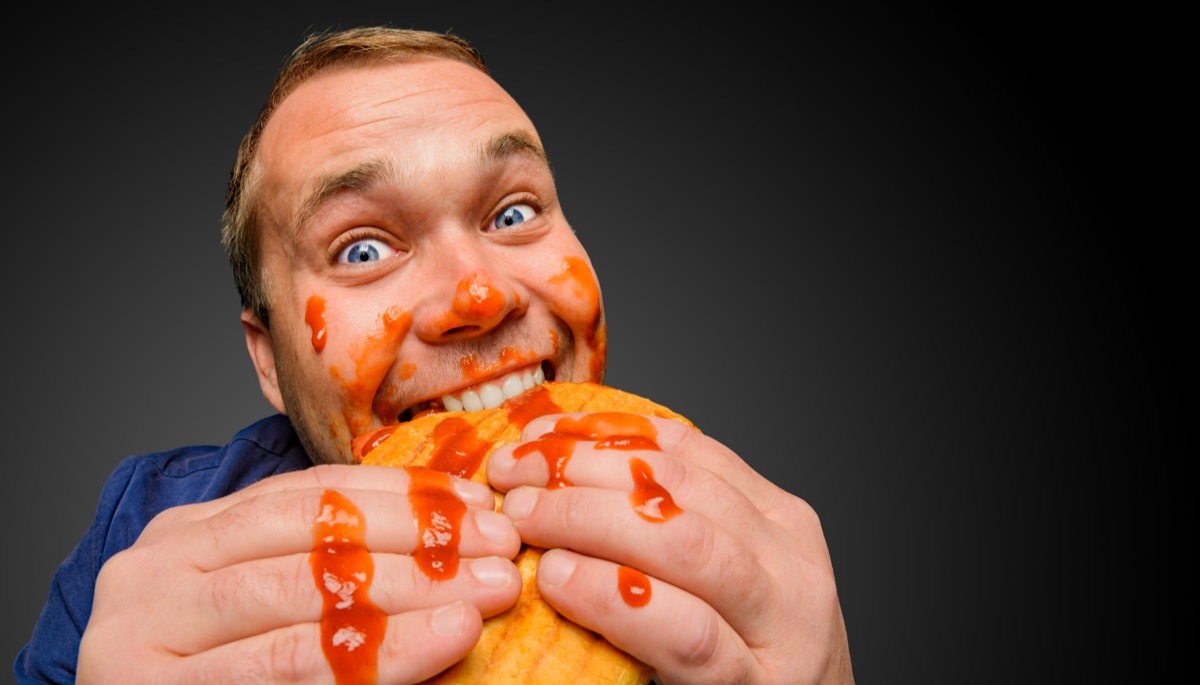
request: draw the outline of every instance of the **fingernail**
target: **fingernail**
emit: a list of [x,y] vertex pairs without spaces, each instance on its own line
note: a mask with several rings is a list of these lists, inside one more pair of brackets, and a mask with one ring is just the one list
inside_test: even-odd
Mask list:
[[473,576],[481,583],[492,586],[500,586],[508,584],[513,576],[512,572],[513,564],[507,560],[495,557],[471,559],[469,563],[469,568]]
[[450,636],[458,634],[462,630],[464,623],[464,614],[462,602],[456,602],[455,604],[439,609],[431,616],[432,627],[435,633],[440,636]]
[[536,502],[537,495],[534,491],[528,488],[519,488],[509,492],[505,497],[503,505],[503,511],[510,519],[517,520],[522,519],[528,516],[532,510]]
[[572,554],[556,551],[549,551],[544,553],[538,568],[538,580],[548,586],[555,587],[563,585],[568,581],[576,567],[576,561]]
[[502,514],[497,512],[483,510],[475,513],[475,523],[482,535],[490,542],[500,544],[507,542],[514,533],[512,523],[509,518]]
[[452,487],[455,493],[465,502],[470,505],[485,507],[490,505],[494,506],[495,498],[491,488],[483,484],[468,480],[456,479],[452,479]]

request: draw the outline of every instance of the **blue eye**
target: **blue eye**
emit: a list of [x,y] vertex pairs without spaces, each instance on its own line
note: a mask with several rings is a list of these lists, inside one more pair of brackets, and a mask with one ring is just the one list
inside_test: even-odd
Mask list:
[[364,239],[353,242],[340,252],[337,257],[337,262],[351,264],[373,262],[396,254],[395,250],[382,241],[373,239]]
[[515,204],[507,208],[496,217],[493,222],[494,228],[501,229],[512,227],[532,218],[536,215],[536,210],[528,204]]

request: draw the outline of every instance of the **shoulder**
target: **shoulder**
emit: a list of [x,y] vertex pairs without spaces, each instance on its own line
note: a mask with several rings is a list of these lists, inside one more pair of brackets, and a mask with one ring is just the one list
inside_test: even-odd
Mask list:
[[187,445],[164,451],[128,457],[119,464],[110,478],[110,485],[119,485],[123,490],[132,487],[145,488],[152,491],[139,493],[140,499],[149,494],[174,500],[168,506],[216,498],[231,493],[267,476],[308,467],[311,463],[287,417],[276,414],[260,420],[241,430],[225,445]]
[[287,417],[276,414],[260,420],[239,431],[225,445],[189,445],[158,452],[128,457],[121,461],[107,480],[100,497],[97,520],[111,522],[110,532],[121,531],[121,540],[109,540],[109,549],[119,549],[132,542],[151,518],[170,507],[215,499],[234,492],[271,475],[304,469],[312,465]]

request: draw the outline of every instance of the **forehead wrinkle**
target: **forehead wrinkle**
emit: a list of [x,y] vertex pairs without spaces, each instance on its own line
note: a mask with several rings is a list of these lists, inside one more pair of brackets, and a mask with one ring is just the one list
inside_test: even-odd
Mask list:
[[380,184],[386,179],[394,176],[395,171],[390,161],[380,159],[366,162],[342,173],[328,176],[320,180],[315,189],[303,202],[299,211],[296,223],[296,238],[298,239],[309,219],[334,197],[349,192],[362,193]]

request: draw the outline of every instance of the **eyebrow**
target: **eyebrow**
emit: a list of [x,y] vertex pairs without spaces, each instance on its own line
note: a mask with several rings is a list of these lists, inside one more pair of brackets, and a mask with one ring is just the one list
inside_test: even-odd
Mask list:
[[481,156],[484,160],[497,162],[522,153],[530,153],[549,168],[549,160],[544,150],[535,139],[523,132],[511,132],[493,138],[485,148]]
[[[295,235],[298,240],[310,218],[332,198],[348,191],[363,192],[398,174],[390,160],[377,159],[369,161],[340,174],[327,177],[320,182],[314,192],[308,196],[301,206],[297,219]],[[521,155],[531,155],[549,170],[551,165],[543,148],[531,135],[521,131],[514,131],[495,136],[481,147],[478,157],[482,164],[496,164]]]

